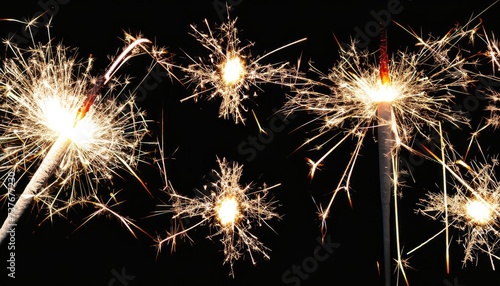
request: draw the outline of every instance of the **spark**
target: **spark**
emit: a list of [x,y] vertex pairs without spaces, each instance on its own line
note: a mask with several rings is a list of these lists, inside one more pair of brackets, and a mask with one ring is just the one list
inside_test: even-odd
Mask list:
[[486,127],[491,126],[495,131],[500,125],[500,109],[498,106],[498,99],[500,99],[500,93],[496,92],[497,91],[493,91],[487,96],[491,99],[489,103],[485,109],[490,112],[490,114],[486,119],[486,123],[482,129],[486,129]]
[[[450,225],[459,231],[464,250],[463,267],[468,263],[476,263],[480,253],[486,254],[490,261],[492,268],[495,269],[494,260],[499,260],[500,258],[496,253],[499,249],[500,237],[500,232],[498,228],[500,215],[500,184],[496,178],[494,169],[498,164],[497,157],[493,157],[484,162],[478,162],[478,160],[472,160],[471,164],[464,168],[457,164],[447,165],[454,176],[453,185],[454,193],[447,195],[445,202],[443,199],[444,193],[432,192],[428,193],[425,198],[420,200],[418,213],[436,220],[442,220],[444,212],[448,213]],[[465,169],[465,174],[461,171]]]
[[176,238],[181,237],[187,237],[187,232],[201,225],[209,225],[210,229],[215,229],[215,232],[210,234],[208,238],[221,236],[220,241],[224,247],[224,264],[228,263],[230,267],[230,275],[234,277],[233,264],[242,257],[244,252],[248,253],[253,264],[257,264],[253,253],[260,253],[264,258],[269,259],[269,249],[250,231],[257,227],[266,226],[272,229],[268,222],[269,220],[282,218],[275,212],[275,201],[269,198],[269,190],[280,185],[278,184],[268,188],[266,185],[253,191],[253,183],[243,186],[239,183],[243,170],[243,166],[236,163],[230,164],[225,158],[221,159],[217,158],[220,171],[214,170],[217,178],[208,188],[208,194],[200,192],[200,196],[192,198],[182,195],[174,190],[171,185],[166,188],[171,199],[171,204],[162,206],[168,209],[159,211],[158,214],[167,213],[173,213],[173,220],[178,222],[177,226],[183,225],[182,220],[199,217],[200,221],[186,228],[175,227],[167,237],[158,239],[159,248],[166,243],[172,243],[173,248],[176,244]]
[[[25,175],[33,174],[16,204],[16,212],[11,212],[2,227],[2,232],[21,216],[25,208],[34,201],[47,209],[49,218],[65,209],[85,201],[95,205],[106,205],[94,203],[92,198],[98,198],[97,188],[101,181],[109,181],[123,170],[130,172],[145,186],[133,170],[146,154],[142,150],[143,139],[148,134],[147,123],[144,112],[136,106],[134,96],[125,92],[131,80],[114,76],[115,71],[130,58],[139,54],[149,40],[140,38],[130,43],[112,64],[107,73],[102,77],[94,77],[90,74],[94,60],[91,56],[85,61],[79,61],[76,56],[76,50],[61,44],[52,45],[52,39],[45,43],[36,43],[33,39],[33,46],[24,49],[6,40],[5,45],[12,55],[4,60],[0,73],[0,84],[3,89],[0,110],[4,116],[0,123],[1,165],[0,170],[5,174],[22,172],[16,176],[16,186]],[[51,39],[50,32],[47,27],[48,38]],[[2,175],[4,181],[7,175]],[[107,88],[103,90],[105,83]]]
[[266,64],[261,64],[264,58],[282,49],[306,40],[305,38],[292,42],[256,58],[252,56],[250,51],[254,43],[243,45],[238,37],[238,31],[236,27],[237,19],[231,20],[228,15],[228,20],[213,30],[206,19],[204,21],[207,31],[200,30],[194,25],[190,25],[193,31],[192,35],[209,53],[208,57],[196,59],[188,55],[189,59],[194,63],[182,68],[187,75],[186,83],[194,85],[193,94],[180,101],[185,101],[189,99],[197,100],[202,97],[212,100],[219,97],[221,101],[219,112],[219,117],[226,119],[232,118],[236,123],[245,122],[244,113],[246,109],[244,102],[261,91],[261,84],[275,84],[285,86],[292,86],[297,78],[297,69],[293,68],[288,62],[282,62]]
[[256,114],[255,113],[253,109],[252,112],[252,113],[257,124],[257,126],[259,130],[259,132],[267,135],[267,133],[262,127],[258,119]]

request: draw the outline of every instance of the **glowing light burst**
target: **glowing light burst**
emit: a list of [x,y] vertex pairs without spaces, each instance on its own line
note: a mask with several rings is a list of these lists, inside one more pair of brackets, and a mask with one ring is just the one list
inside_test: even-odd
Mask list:
[[[499,227],[500,211],[500,185],[495,176],[495,169],[498,165],[498,157],[493,157],[483,164],[474,160],[468,165],[457,159],[458,164],[448,164],[449,170],[453,175],[453,194],[430,192],[419,203],[420,207],[417,212],[433,219],[442,221],[447,229],[449,225],[459,231],[457,242],[463,246],[464,252],[463,265],[470,263],[476,264],[480,254],[486,254],[490,261],[492,268],[495,269],[494,260],[500,260],[498,253],[500,247],[500,231]],[[446,212],[448,216],[447,220],[443,217]]]
[[490,223],[492,220],[492,210],[490,209],[490,205],[487,204],[482,202],[483,201],[472,199],[474,200],[468,201],[465,205],[465,213],[470,221],[475,224],[484,225]]
[[[494,130],[498,128],[500,120],[498,104],[500,98],[493,86],[486,87],[485,94],[486,104],[485,111],[491,114],[482,118],[479,127],[472,134],[464,156],[460,158],[451,144],[442,144],[441,148],[450,148],[447,155],[443,149],[443,158],[439,158],[429,150],[426,150],[433,158],[443,166],[444,187],[442,193],[428,193],[426,198],[420,200],[420,207],[417,212],[436,220],[441,220],[445,226],[443,230],[408,253],[415,251],[440,234],[446,231],[446,241],[447,265],[449,258],[449,238],[448,234],[450,226],[459,231],[459,237],[456,241],[464,248],[463,267],[468,263],[477,264],[481,254],[486,254],[493,269],[495,269],[495,260],[500,259],[498,254],[500,238],[500,232],[498,226],[500,215],[500,205],[499,186],[494,170],[498,165],[498,156],[490,157],[485,156],[482,148],[477,140],[480,133],[490,127]],[[478,72],[477,76],[492,82],[498,82],[499,78],[496,74],[498,70],[499,51],[498,42],[493,33],[489,34],[483,26],[481,34],[478,24],[469,34],[470,41],[474,43],[474,39],[478,38],[485,46],[485,51],[477,54],[477,65],[486,58],[491,66],[491,73]],[[465,162],[474,143],[482,155],[480,160],[475,159],[471,161],[470,165]],[[453,191],[450,195],[446,189],[447,175],[452,177]],[[490,7],[499,1],[495,1]]]
[[[134,171],[144,154],[142,150],[142,142],[148,131],[144,113],[135,105],[134,96],[125,92],[131,81],[112,76],[118,66],[123,64],[125,57],[129,58],[144,52],[141,46],[150,40],[127,38],[129,45],[113,64],[107,73],[102,77],[92,77],[90,73],[93,62],[92,57],[85,61],[77,61],[76,50],[60,44],[55,45],[51,42],[34,44],[31,48],[23,49],[6,40],[5,45],[12,55],[4,59],[0,74],[0,83],[2,87],[0,134],[1,153],[0,158],[4,181],[10,172],[16,173],[16,186],[26,174],[34,174],[26,188],[27,192],[19,195],[19,204],[28,204],[33,200],[48,210],[49,218],[76,204],[89,203],[99,208],[98,213],[106,209],[116,215],[107,204],[103,203],[97,189],[102,180],[110,180],[124,170],[131,173],[139,179]],[[129,221],[119,216],[122,222]],[[100,88],[106,83],[105,91]],[[22,212],[11,215],[20,216]],[[6,219],[4,226],[9,225]]]
[[236,84],[245,76],[245,69],[244,65],[239,57],[235,56],[235,57],[227,59],[227,61],[225,62],[223,67],[221,68],[222,78],[225,85],[228,86]]
[[[173,213],[173,220],[180,222],[166,238],[158,238],[159,247],[166,243],[172,243],[172,251],[175,247],[177,237],[186,237],[188,231],[202,225],[208,225],[216,232],[209,234],[208,238],[221,236],[220,241],[224,247],[224,264],[229,264],[231,269],[230,275],[234,277],[233,265],[235,261],[239,260],[245,252],[249,254],[251,261],[255,265],[254,253],[260,253],[264,258],[269,259],[269,250],[252,231],[255,227],[267,226],[272,229],[268,222],[269,220],[282,218],[275,212],[276,206],[275,202],[270,197],[269,190],[280,185],[275,185],[271,187],[266,186],[253,190],[253,183],[243,186],[239,183],[243,170],[243,166],[236,163],[231,164],[224,159],[217,159],[220,170],[215,172],[217,179],[207,187],[207,194],[204,192],[193,198],[182,195],[175,191],[171,185],[167,185],[167,190],[172,202],[166,211],[158,211],[158,213]],[[195,218],[199,217],[200,221],[187,228],[182,227],[182,220]]]
[[181,101],[192,99],[196,101],[202,97],[212,100],[219,97],[221,101],[219,112],[219,117],[226,119],[232,118],[237,123],[245,121],[244,114],[247,109],[244,105],[244,101],[257,95],[261,90],[260,84],[276,84],[286,86],[293,85],[298,71],[287,62],[261,64],[262,60],[274,52],[305,40],[304,38],[278,48],[259,57],[255,58],[250,54],[250,48],[255,44],[249,43],[243,46],[238,36],[238,31],[236,27],[236,19],[232,20],[228,18],[226,22],[217,27],[216,30],[212,30],[207,20],[205,19],[206,32],[200,30],[195,25],[191,25],[193,32],[192,34],[196,39],[209,53],[207,57],[194,58],[189,56],[193,63],[183,68],[187,75],[186,83],[194,85],[193,94]]
[[240,214],[239,209],[239,205],[237,201],[234,197],[225,197],[220,200],[217,204],[215,208],[215,210],[217,214],[217,218],[222,225],[225,226],[223,225],[235,224],[236,222],[239,218]]

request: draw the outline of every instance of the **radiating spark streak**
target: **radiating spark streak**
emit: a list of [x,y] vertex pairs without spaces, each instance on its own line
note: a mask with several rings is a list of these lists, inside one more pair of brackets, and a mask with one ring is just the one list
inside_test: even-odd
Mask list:
[[[493,82],[499,82],[500,78],[497,74],[500,70],[500,42],[492,32],[490,37],[489,34],[483,27],[484,34],[481,38],[482,42],[486,45],[486,51],[480,54],[485,57],[491,62],[492,66],[491,75],[487,75],[481,74],[484,78]],[[485,99],[487,99],[487,105],[484,109],[490,114],[486,118],[486,122],[482,128],[474,133],[473,136],[477,137],[480,131],[490,127],[494,130],[498,129],[500,125],[500,108],[497,106],[500,101],[500,93],[492,87],[487,87],[487,92],[485,95]]]
[[[408,286],[410,285],[406,273],[405,269],[407,266],[404,261],[401,255],[402,250],[401,245],[399,231],[398,200],[398,184],[393,184],[394,210],[395,216],[395,236],[396,240],[397,258],[396,263],[397,261],[397,271],[401,273],[406,284]],[[394,170],[392,173],[394,182],[398,182],[398,174],[397,170],[399,169],[397,165],[399,163],[393,159],[391,163],[392,163],[392,170]],[[389,279],[386,272],[386,284],[390,284],[390,279]],[[399,282],[399,274],[397,278]],[[395,158],[393,155],[391,158]],[[390,264],[389,269],[390,271]]]
[[[430,242],[443,233],[445,233],[447,229],[446,225],[444,228],[435,234],[419,245],[411,250],[407,252],[407,255],[409,255],[416,251],[425,245]],[[453,224],[452,222],[451,224]]]
[[[193,229],[197,228],[197,227],[205,224],[211,218],[206,218],[189,227],[168,235],[168,236],[162,239],[158,239],[157,242],[159,250],[161,250],[162,245],[166,243],[171,243],[175,244],[176,238],[180,236],[181,237],[187,235],[187,233]],[[179,196],[175,198],[178,199],[190,199],[188,198],[180,196]]]
[[[280,185],[280,183],[270,187],[265,186],[252,192],[251,185],[241,186],[239,182],[242,172],[242,166],[235,163],[231,165],[224,159],[218,159],[219,171],[215,171],[219,178],[208,187],[210,194],[202,194],[198,197],[192,198],[181,195],[168,185],[166,189],[171,198],[172,204],[167,206],[168,211],[158,211],[158,213],[173,213],[173,221],[191,218],[200,217],[200,221],[191,226],[181,229],[175,229],[164,238],[157,238],[159,250],[163,244],[170,243],[174,246],[178,237],[186,237],[189,231],[200,226],[209,224],[210,229],[215,229],[215,233],[208,236],[210,238],[221,236],[220,241],[224,247],[224,264],[228,263],[230,267],[230,275],[234,277],[233,264],[242,257],[243,252],[248,253],[253,264],[257,263],[252,253],[259,253],[269,260],[268,249],[250,230],[263,224],[272,229],[267,220],[280,217],[275,211],[275,202],[269,199],[269,190]],[[233,211],[230,219],[220,211],[229,205]],[[228,204],[225,202],[233,202]]]
[[[480,128],[473,132],[470,139],[469,140],[469,144],[465,152],[464,158],[468,158],[468,155],[473,143],[474,143],[479,135],[480,131],[481,132],[490,126],[489,124],[485,124]],[[480,147],[477,143],[477,147],[481,149],[481,145]]]
[[95,201],[89,201],[84,203],[89,203],[94,204],[97,210],[86,218],[86,219],[75,231],[81,228],[93,218],[100,215],[104,213],[106,214],[110,214],[121,222],[136,239],[137,237],[134,231],[131,226],[135,227],[137,229],[150,238],[154,239],[150,234],[135,223],[131,220],[124,217],[115,211],[112,210],[108,204],[103,203]]
[[349,133],[350,134],[345,135],[339,142],[330,149],[321,157],[316,161],[308,160],[308,163],[311,165],[309,177],[312,178],[313,178],[316,170],[323,160],[324,160],[339,146],[347,139],[353,135]]
[[267,132],[262,128],[258,119],[253,109],[252,112],[252,113],[258,126],[259,132],[267,135]]
[[268,56],[283,49],[287,48],[296,44],[303,42],[307,40],[307,38],[304,38],[297,40],[288,44],[282,46],[271,51],[267,53],[262,56],[261,56],[254,61],[254,63],[256,63]]
[[124,49],[122,53],[118,56],[104,75],[104,80],[103,85],[107,84],[114,74],[120,67],[122,65],[129,59],[134,55],[131,55],[131,51],[141,44],[150,43],[152,42],[148,39],[144,38],[141,38],[134,41]]
[[[362,146],[362,140],[359,140],[357,143],[355,148],[353,152],[353,156],[351,156],[348,163],[334,192],[325,209],[321,214],[321,218],[323,222],[322,225],[326,226],[326,219],[327,219],[329,214],[335,198],[338,192],[342,190],[346,191],[348,198],[349,203],[352,208],[352,201],[350,195],[350,181],[355,164]],[[326,235],[326,227],[324,227],[321,229],[323,237],[327,236]],[[342,186],[343,182],[346,182],[345,186]]]

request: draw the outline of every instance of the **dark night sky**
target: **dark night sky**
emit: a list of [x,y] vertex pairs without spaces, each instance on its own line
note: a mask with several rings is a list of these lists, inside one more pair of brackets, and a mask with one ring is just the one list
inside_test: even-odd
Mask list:
[[[326,204],[355,144],[348,142],[328,159],[313,181],[309,179],[305,157],[319,158],[323,153],[300,149],[294,153],[312,127],[297,128],[309,119],[302,114],[288,120],[283,131],[273,132],[273,139],[249,161],[249,155],[238,152],[238,146],[251,136],[258,136],[258,128],[251,113],[246,113],[247,125],[240,125],[217,117],[218,101],[179,101],[190,94],[190,88],[166,78],[162,70],[157,70],[156,87],[144,93],[138,105],[148,112],[153,132],[158,135],[162,109],[165,115],[164,127],[165,151],[173,157],[167,160],[168,174],[175,188],[186,195],[194,195],[193,188],[200,188],[207,179],[211,169],[217,168],[216,155],[244,164],[242,183],[282,184],[271,191],[280,205],[278,211],[284,219],[270,222],[276,233],[264,227],[256,231],[262,242],[272,250],[269,262],[256,255],[257,265],[253,266],[248,258],[235,262],[235,278],[228,277],[229,269],[223,262],[222,248],[218,240],[206,240],[207,230],[202,227],[189,233],[195,244],[180,242],[175,253],[170,253],[168,246],[157,256],[152,240],[139,232],[136,240],[116,219],[95,218],[74,232],[92,210],[76,207],[67,217],[40,224],[44,214],[24,216],[16,232],[16,279],[8,279],[5,274],[8,254],[3,245],[0,254],[0,285],[19,285],[34,280],[41,285],[199,285],[199,282],[222,285],[380,285],[376,263],[382,259],[379,215],[378,168],[376,143],[368,136],[353,176],[352,192],[353,208],[349,207],[346,195],[341,195],[336,199],[328,225],[327,241],[339,244],[324,261],[313,260],[321,233],[313,199]],[[325,72],[338,58],[338,47],[334,35],[341,41],[347,41],[359,30],[363,31],[379,12],[387,9],[387,3],[399,3],[398,12],[391,15],[391,19],[414,30],[441,36],[458,23],[464,23],[487,6],[479,1],[374,1],[368,5],[366,1],[354,0],[332,5],[324,1],[261,1],[237,0],[230,15],[238,18],[241,39],[253,41],[252,54],[259,55],[304,37],[308,40],[274,54],[268,60],[296,62],[302,54],[304,69],[308,59],[312,59],[316,67]],[[190,24],[202,25],[205,18],[212,24],[221,22],[221,1],[167,1],[162,5],[144,1],[99,1],[53,0],[51,34],[58,41],[78,49],[81,59],[91,54],[97,59],[95,72],[107,68],[109,55],[114,55],[122,45],[123,30],[142,34],[174,53],[176,64],[187,64],[183,51],[191,55],[202,56],[206,53],[190,34]],[[446,275],[444,260],[444,237],[440,236],[412,255],[410,262],[414,270],[407,271],[411,285],[484,285],[479,281],[498,281],[499,273],[492,270],[486,256],[481,255],[477,266],[461,267],[462,249],[454,242],[451,248],[451,273]],[[408,181],[400,207],[401,238],[406,250],[414,248],[441,229],[440,224],[414,214],[416,200],[428,191],[436,191],[440,183],[439,166],[431,162],[425,162],[414,169],[415,182]],[[151,233],[162,233],[170,227],[169,216],[146,218],[166,196],[158,190],[162,187],[153,168],[140,164],[139,170],[156,196],[152,199],[133,178],[115,179],[116,188],[124,188],[120,195],[124,202],[119,210]],[[263,91],[250,104],[264,126],[268,126],[274,111],[283,105],[287,89],[274,86],[263,86]],[[1,9],[0,17],[19,19],[35,15],[45,9],[35,1],[19,1]],[[388,24],[389,50],[414,49],[415,40],[395,24]],[[150,58],[134,59],[121,71],[138,79],[144,78]],[[496,30],[500,6],[496,5],[482,17],[485,28]],[[4,38],[10,33],[23,33],[23,25],[11,22],[0,22],[0,37]],[[498,151],[493,131],[489,129],[480,140],[487,153]],[[470,130],[453,130],[453,141],[460,149],[466,144]],[[300,278],[286,272],[304,264],[311,270]],[[124,273],[131,278],[123,283],[116,279],[117,273]],[[476,119],[482,116],[481,105],[469,115]],[[372,38],[367,46],[373,50],[377,49],[378,40]],[[34,37],[45,40],[45,33],[41,30]],[[177,76],[183,77],[179,70],[174,70]],[[2,219],[7,211],[2,208]]]

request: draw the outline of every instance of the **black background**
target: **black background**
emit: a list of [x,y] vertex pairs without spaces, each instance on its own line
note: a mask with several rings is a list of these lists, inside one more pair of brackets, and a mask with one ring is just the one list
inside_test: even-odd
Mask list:
[[[223,263],[222,247],[217,239],[207,240],[208,229],[201,227],[189,233],[195,244],[180,241],[174,254],[167,245],[157,256],[153,241],[139,232],[136,239],[115,219],[95,218],[75,231],[93,209],[76,207],[67,217],[40,224],[45,214],[37,215],[36,209],[20,221],[16,234],[16,279],[6,278],[8,253],[3,245],[0,259],[1,285],[15,285],[31,281],[43,285],[300,285],[282,277],[292,266],[311,262],[321,234],[314,201],[326,204],[354,146],[350,141],[332,154],[314,180],[309,179],[305,157],[318,158],[324,153],[301,149],[293,151],[304,141],[307,131],[317,126],[299,127],[309,119],[301,113],[290,119],[283,131],[273,133],[273,139],[251,160],[237,148],[251,136],[258,136],[258,127],[251,113],[246,113],[247,125],[218,118],[218,101],[179,101],[190,94],[191,88],[168,78],[159,68],[157,78],[147,80],[156,87],[140,93],[139,107],[147,111],[153,140],[157,136],[164,136],[168,177],[178,192],[194,196],[193,189],[202,187],[217,164],[217,155],[244,164],[242,183],[282,184],[271,191],[280,204],[278,211],[284,219],[270,222],[276,233],[266,228],[255,230],[262,242],[272,250],[269,262],[256,255],[257,266],[252,265],[248,257],[235,263],[235,278],[228,276],[229,267]],[[226,18],[222,1],[165,1],[164,5],[151,1],[53,1],[48,14],[53,16],[50,32],[56,41],[77,48],[80,58],[96,57],[95,74],[109,66],[108,55],[114,55],[122,45],[123,30],[141,34],[175,54],[174,63],[181,65],[189,63],[183,51],[194,56],[203,56],[207,53],[190,34],[190,23],[202,27],[205,18],[214,26]],[[304,67],[311,58],[319,69],[326,72],[338,58],[338,47],[334,37],[343,42],[374,20],[373,13],[386,9],[387,1],[370,2],[355,0],[332,4],[327,1],[235,1],[231,15],[236,18],[242,42],[253,41],[252,55],[258,56],[306,36],[308,40],[278,52],[268,58],[269,62],[285,61],[296,62],[301,55]],[[381,235],[379,217],[378,168],[376,142],[368,135],[353,175],[352,192],[353,208],[349,207],[346,195],[336,198],[328,224],[328,240],[340,244],[325,261],[318,262],[305,279],[297,280],[302,285],[380,285],[381,279],[377,272],[377,261],[381,261]],[[406,270],[411,285],[498,285],[498,271],[493,271],[486,256],[480,255],[478,264],[462,268],[463,249],[454,242],[451,248],[451,274],[445,271],[445,242],[442,234],[414,253],[409,261],[413,269]],[[392,20],[426,34],[443,35],[457,23],[462,24],[488,6],[478,1],[401,1],[401,13],[391,15]],[[441,229],[441,224],[413,214],[417,200],[428,191],[437,191],[441,182],[438,165],[424,161],[414,169],[415,182],[408,181],[400,205],[401,240],[405,250],[414,248]],[[170,228],[169,215],[146,218],[166,196],[161,191],[162,179],[151,165],[141,164],[138,170],[156,197],[150,197],[132,177],[114,180],[114,189],[122,189],[118,198],[125,201],[118,210],[149,232],[163,234]],[[259,96],[248,102],[264,127],[268,126],[275,110],[283,106],[287,89],[274,86],[263,86]],[[39,1],[19,1],[1,9],[0,17],[18,19],[33,17],[46,8]],[[415,39],[394,24],[389,24],[389,51],[415,48]],[[145,76],[150,59],[145,56],[132,60],[120,73],[129,74],[138,81]],[[492,155],[498,150],[493,130],[489,129],[479,140],[485,151]],[[472,130],[452,130],[451,137],[458,150],[464,150]],[[485,27],[495,32],[498,26],[498,4],[482,16]],[[0,23],[1,37],[6,38],[10,33],[23,34],[24,25],[4,21]],[[457,101],[478,124],[485,101],[472,108],[460,97]],[[115,279],[115,274],[125,272],[131,279],[123,283]],[[46,41],[45,29],[35,33],[35,40]],[[379,43],[375,38],[367,46],[374,51]],[[185,76],[178,70],[173,71],[179,78]],[[164,112],[164,129],[159,127]]]

